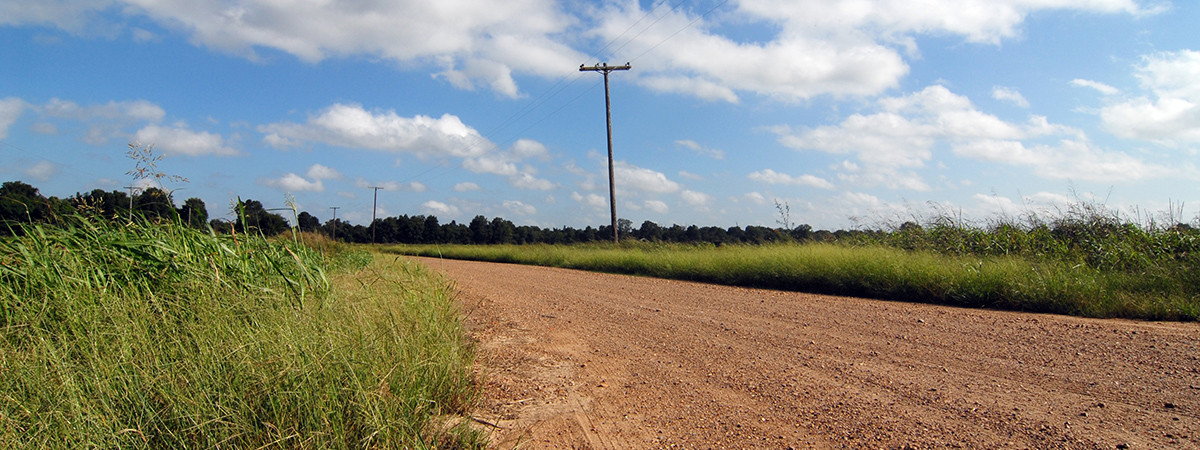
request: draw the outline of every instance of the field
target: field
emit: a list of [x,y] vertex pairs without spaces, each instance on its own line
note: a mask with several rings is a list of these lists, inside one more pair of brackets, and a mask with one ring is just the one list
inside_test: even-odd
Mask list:
[[59,448],[250,448],[266,446],[317,448],[404,447],[480,447],[484,438],[467,427],[463,420],[477,393],[471,369],[475,352],[467,342],[449,285],[417,264],[344,246],[310,234],[271,240],[245,235],[216,235],[170,223],[116,224],[73,218],[60,226],[29,225],[20,237],[0,241],[0,447]]
[[1200,233],[1189,227],[1147,230],[1135,226],[1100,223],[1063,223],[1053,228],[1044,226],[1026,228],[1002,226],[989,230],[952,226],[906,226],[892,232],[858,233],[834,242],[796,242],[767,245],[728,245],[625,242],[621,244],[457,246],[387,246],[384,251],[400,254],[541,265],[743,286],[963,306],[1075,315],[1089,317],[1195,321],[1200,315]]

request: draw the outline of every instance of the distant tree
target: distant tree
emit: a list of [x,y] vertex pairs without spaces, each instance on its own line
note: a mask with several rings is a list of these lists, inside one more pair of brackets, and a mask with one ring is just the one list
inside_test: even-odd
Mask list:
[[202,228],[208,221],[208,212],[205,203],[200,198],[193,197],[186,200],[178,212],[180,219],[191,227],[196,228]]
[[481,215],[477,215],[472,220],[468,226],[470,231],[471,243],[478,244],[485,244],[489,242],[490,238],[490,224],[486,218]]
[[632,221],[624,218],[620,218],[617,222],[617,227],[619,236],[627,236],[631,235],[632,231]]
[[234,228],[234,224],[227,221],[222,220],[218,219],[213,219],[208,222],[214,233],[221,234],[229,234],[233,232]]
[[790,231],[791,237],[798,241],[806,241],[812,238],[813,232],[811,225],[805,224],[800,224]]
[[158,188],[152,187],[146,189],[140,194],[134,197],[134,208],[137,214],[141,215],[148,220],[171,220],[175,219],[177,212],[168,193]]
[[431,215],[424,218],[423,233],[421,242],[430,244],[437,243],[443,243],[443,233],[437,217],[433,215]]
[[4,222],[0,227],[0,233],[9,234],[9,227],[19,223],[43,222],[48,219],[50,211],[46,200],[35,187],[20,181],[9,181],[0,186],[0,222]]
[[318,218],[310,214],[306,211],[301,211],[297,217],[297,226],[300,231],[309,232],[315,232],[319,230],[320,226],[320,222]]
[[247,199],[240,203],[240,212],[235,211],[237,218],[235,222],[235,226],[239,232],[248,233],[259,233],[265,236],[273,236],[286,231],[289,227],[285,219],[280,215],[266,211],[261,202],[251,199]]
[[491,222],[489,226],[490,232],[488,239],[488,243],[493,244],[509,244],[515,242],[515,235],[516,229],[514,223],[499,217],[495,217]]
[[641,225],[638,230],[633,233],[634,236],[640,239],[651,241],[658,241],[662,239],[662,227],[650,220],[646,220]]

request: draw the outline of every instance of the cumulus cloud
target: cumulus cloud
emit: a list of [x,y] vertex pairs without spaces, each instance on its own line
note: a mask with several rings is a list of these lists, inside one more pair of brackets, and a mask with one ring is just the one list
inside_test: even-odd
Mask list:
[[520,139],[513,144],[512,153],[519,159],[535,158],[544,160],[549,158],[549,153],[545,146],[539,142],[529,139]]
[[24,170],[24,174],[38,181],[47,181],[58,172],[58,166],[48,161],[41,161]]
[[89,105],[80,105],[76,102],[54,98],[38,108],[46,116],[84,121],[91,121],[99,119],[108,120],[118,120],[141,121],[156,123],[162,121],[165,116],[165,111],[154,103],[144,100],[122,101],[111,101],[105,104]]
[[308,170],[306,174],[309,178],[317,180],[328,179],[338,179],[342,178],[342,174],[336,170],[319,164],[313,164]]
[[468,157],[478,157],[493,149],[494,145],[474,129],[464,124],[457,116],[445,114],[438,118],[421,115],[410,117],[401,117],[393,111],[369,110],[357,104],[345,104],[337,103],[311,117],[303,124],[284,122],[259,126],[257,130],[265,135],[264,142],[277,148],[297,147],[304,142],[316,142],[347,148],[412,153],[422,157],[441,156]]
[[1141,64],[1135,68],[1135,74],[1146,95],[1104,107],[1101,112],[1101,118],[1108,129],[1118,136],[1125,138],[1150,140],[1168,145],[1200,143],[1200,51],[1183,50],[1176,52],[1166,52],[1144,56]]
[[659,214],[666,214],[669,210],[669,206],[665,202],[657,200],[648,200],[643,203],[642,207],[647,210]]
[[776,172],[770,168],[747,175],[749,179],[770,184],[775,184],[805,186],[813,187],[823,189],[833,189],[833,184],[822,178],[807,174],[799,176],[793,176]]
[[[156,104],[144,100],[122,101],[111,101],[101,104],[82,105],[69,100],[54,98],[43,104],[33,105],[22,102],[23,108],[34,111],[44,119],[60,119],[81,122],[87,127],[80,138],[91,145],[104,145],[114,138],[129,138],[128,127],[140,124],[157,124],[165,118],[165,111]],[[44,134],[56,134],[59,128],[49,120],[35,124],[35,131]],[[6,108],[11,114],[15,98],[0,101],[0,125],[3,125]],[[1,134],[6,127],[0,126]]]
[[463,167],[472,172],[477,173],[486,173],[509,176],[518,175],[518,167],[504,155],[496,154],[489,154],[472,158],[468,158],[463,161]]
[[617,187],[623,189],[630,189],[638,191],[656,193],[673,193],[680,190],[681,186],[677,183],[668,179],[663,173],[640,167],[621,161],[614,163],[614,176]]
[[1074,86],[1093,89],[1105,95],[1114,95],[1120,92],[1117,88],[1111,86],[1100,82],[1083,79],[1074,79],[1069,83]]
[[428,214],[435,215],[448,216],[452,217],[461,215],[461,210],[456,206],[441,202],[432,200],[424,202],[421,206],[423,210]]
[[225,139],[219,134],[200,131],[194,131],[181,124],[166,126],[152,124],[139,129],[134,135],[135,140],[147,144],[152,144],[158,149],[168,154],[193,156],[212,155],[223,156],[238,155],[238,151],[228,146]]
[[355,187],[362,189],[368,189],[374,187],[378,187],[386,191],[425,192],[428,188],[422,183],[414,181],[410,182],[398,182],[394,181],[372,182],[360,177],[354,180]]
[[454,192],[459,192],[478,191],[482,189],[478,184],[471,182],[461,182],[463,183],[458,183],[452,188]]
[[528,165],[518,168],[518,163],[527,158],[548,159],[548,153],[543,144],[529,139],[520,139],[508,151],[497,151],[475,157],[464,159],[462,164],[464,168],[475,173],[487,173],[506,176],[511,185],[520,189],[541,190],[550,190],[556,187],[555,183],[536,177],[537,170],[533,167]]
[[6,139],[8,128],[20,117],[27,105],[23,100],[13,97],[0,99],[0,140]]
[[[895,86],[910,71],[899,51],[918,55],[914,37],[921,34],[954,35],[973,43],[996,45],[1020,35],[1020,28],[1030,14],[1048,9],[1113,14],[1145,15],[1160,11],[1155,8],[1143,8],[1133,0],[1100,0],[1084,2],[1004,0],[924,0],[919,8],[904,0],[866,0],[853,2],[744,0],[727,10],[688,11],[684,8],[661,8],[654,2],[648,11],[635,1],[618,2],[602,10],[591,33],[607,41],[624,42],[621,53],[637,56],[635,81],[654,91],[685,94],[712,101],[738,102],[742,92],[789,100],[801,100],[820,95],[861,96],[875,95]],[[778,32],[759,41],[738,40],[720,33],[723,21],[750,22]],[[737,61],[737,64],[714,64],[710,61]],[[654,21],[641,21],[642,17],[653,17]],[[631,23],[636,34],[630,38]]]
[[308,180],[301,176],[294,173],[288,173],[280,178],[265,180],[265,184],[286,192],[323,192],[325,189],[321,180]]
[[[1031,116],[1026,123],[1013,123],[979,111],[966,97],[955,94],[943,86],[936,85],[906,96],[884,98],[878,101],[878,111],[870,114],[852,114],[837,124],[806,129],[796,132],[787,127],[775,128],[781,143],[790,148],[852,155],[857,159],[837,167],[839,178],[854,185],[925,191],[931,189],[916,171],[924,167],[938,148],[949,148],[957,155],[982,160],[1029,167],[1036,174],[1045,178],[1098,179],[1109,177],[1113,180],[1136,180],[1163,173],[1163,169],[1142,162],[1124,153],[1103,150],[1090,143],[1081,131],[1065,126],[1050,123],[1044,116]],[[759,173],[756,179],[782,181],[778,174]],[[1127,165],[1131,170],[1120,171],[1116,165]],[[1042,142],[1048,138],[1059,138],[1057,143]]]
[[1031,105],[1028,101],[1020,92],[1013,88],[1007,87],[997,86],[992,89],[992,97],[997,100],[1004,101],[1023,108],[1027,108]]
[[537,190],[553,190],[556,186],[553,182],[536,177],[530,173],[523,173],[514,177],[510,180],[512,185],[518,189]]
[[[713,101],[737,102],[740,92],[796,100],[822,95],[875,95],[895,86],[909,70],[899,51],[917,54],[914,36],[924,34],[957,36],[971,43],[994,44],[1020,36],[1022,24],[1034,13],[1051,10],[1137,15],[1156,13],[1160,8],[1140,6],[1136,0],[1092,0],[1080,2],[1053,0],[925,0],[916,8],[908,0],[869,0],[833,2],[822,0],[745,0],[717,9],[660,8],[661,2],[651,2],[649,12],[634,0],[618,0],[605,6],[550,0],[491,0],[359,2],[244,0],[201,2],[185,0],[46,0],[0,3],[0,25],[49,24],[70,31],[129,28],[134,40],[146,38],[147,31],[127,24],[145,18],[208,48],[260,61],[259,49],[273,49],[313,64],[331,57],[367,56],[433,71],[433,76],[461,89],[487,89],[506,97],[521,97],[516,80],[521,73],[554,79],[589,57],[571,46],[581,36],[622,44],[614,49],[617,59],[638,58],[634,81],[656,91],[679,93]],[[762,25],[777,32],[760,41],[748,42],[721,33],[721,26],[732,21]],[[710,61],[735,61],[739,64],[714,64]],[[119,10],[121,15],[101,13]]]
[[692,140],[676,140],[674,143],[678,146],[688,149],[700,155],[709,157],[718,160],[724,159],[724,151],[719,149],[707,148]]
[[532,205],[526,204],[522,202],[513,200],[509,200],[502,203],[503,207],[508,211],[519,216],[531,216],[537,213],[537,209]]
[[685,190],[680,193],[681,199],[690,206],[697,208],[705,207],[711,202],[711,196],[705,193],[689,190]]
[[342,174],[336,170],[319,164],[314,164],[306,171],[306,178],[294,173],[289,173],[280,178],[267,180],[264,182],[269,186],[274,187],[286,192],[322,192],[326,189],[323,184],[323,180],[328,179],[338,179],[342,178]]
[[601,208],[608,207],[608,199],[595,193],[590,193],[586,195],[583,195],[577,192],[572,192],[571,198],[581,204],[595,208]]
[[[509,97],[520,96],[513,78],[513,71],[553,77],[587,57],[565,44],[577,21],[552,0],[514,0],[499,3],[485,0],[467,0],[452,2],[407,1],[373,2],[280,2],[269,0],[238,0],[218,2],[197,2],[186,0],[46,0],[34,2],[6,2],[0,5],[0,24],[45,24],[76,32],[89,28],[117,28],[125,25],[112,18],[106,27],[96,24],[102,11],[119,8],[124,16],[143,16],[166,28],[188,35],[192,42],[216,50],[260,61],[257,49],[273,49],[287,53],[312,64],[327,58],[360,55],[391,60],[409,65],[434,64],[441,70],[440,75],[456,86],[469,89],[482,86]],[[145,31],[135,27],[131,34],[139,40]]]

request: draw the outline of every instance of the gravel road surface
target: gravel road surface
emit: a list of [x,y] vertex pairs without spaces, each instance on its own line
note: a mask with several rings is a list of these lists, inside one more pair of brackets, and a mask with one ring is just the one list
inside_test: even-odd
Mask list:
[[493,445],[498,448],[987,448],[1200,448],[1200,324],[1085,319],[1062,316],[968,309],[741,288],[540,267],[416,258],[455,281],[471,335],[480,342],[478,367],[485,393],[475,417],[491,424]]

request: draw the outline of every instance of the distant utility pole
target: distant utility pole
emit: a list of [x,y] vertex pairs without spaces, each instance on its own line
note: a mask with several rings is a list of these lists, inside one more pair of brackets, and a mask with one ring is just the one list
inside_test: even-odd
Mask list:
[[378,190],[383,189],[382,187],[370,186],[369,188],[374,189],[374,197],[373,206],[371,227],[372,231],[372,244],[376,243],[375,242],[376,228],[375,224],[377,205],[377,196]]
[[336,240],[337,222],[336,210],[340,208],[339,206],[334,206],[329,208],[334,211],[333,212],[333,219],[332,223],[333,227],[333,239]]
[[129,222],[132,223],[133,209],[133,197],[135,186],[126,186],[125,188],[129,190],[130,194],[129,218]]
[[608,158],[609,182],[611,218],[611,225],[613,232],[614,243],[619,242],[617,222],[617,216],[615,200],[615,183],[612,141],[611,112],[611,107],[608,77],[610,72],[617,70],[628,70],[632,68],[628,61],[625,65],[619,66],[609,66],[606,62],[599,65],[586,67],[581,63],[579,71],[597,71],[603,73],[605,93]]

